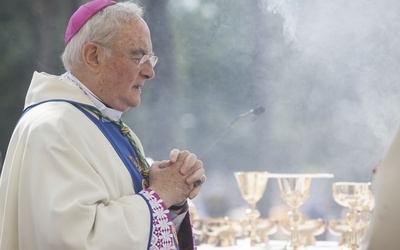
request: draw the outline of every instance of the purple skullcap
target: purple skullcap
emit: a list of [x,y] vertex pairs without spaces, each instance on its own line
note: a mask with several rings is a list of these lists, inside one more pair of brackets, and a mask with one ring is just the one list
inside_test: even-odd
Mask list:
[[116,2],[115,1],[107,0],[93,0],[79,7],[79,9],[72,15],[70,19],[66,30],[65,39],[65,45],[69,44],[68,43],[72,38],[82,27],[91,17],[99,11],[110,5],[116,4]]

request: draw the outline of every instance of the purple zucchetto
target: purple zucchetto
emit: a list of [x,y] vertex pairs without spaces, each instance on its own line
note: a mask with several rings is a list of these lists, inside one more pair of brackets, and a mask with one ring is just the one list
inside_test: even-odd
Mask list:
[[69,44],[68,43],[72,38],[82,27],[91,17],[99,11],[110,5],[116,4],[116,2],[115,1],[105,0],[93,0],[79,7],[79,9],[72,15],[70,19],[66,30],[65,39],[65,45]]

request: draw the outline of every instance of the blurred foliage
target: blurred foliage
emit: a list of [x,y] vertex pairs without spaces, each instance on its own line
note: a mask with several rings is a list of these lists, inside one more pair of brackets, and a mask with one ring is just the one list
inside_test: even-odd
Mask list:
[[1,1],[0,6],[0,52],[2,56],[0,58],[0,79],[1,85],[0,98],[1,102],[0,109],[0,115],[2,118],[0,122],[0,151],[4,155],[14,127],[22,111],[24,104],[25,95],[29,85],[31,77],[34,71],[45,71],[55,74],[62,72],[62,66],[59,58],[63,48],[63,34],[67,21],[73,10],[78,5],[77,1],[63,1],[59,0],[51,1],[37,0],[33,1],[21,0],[10,1],[12,2]]

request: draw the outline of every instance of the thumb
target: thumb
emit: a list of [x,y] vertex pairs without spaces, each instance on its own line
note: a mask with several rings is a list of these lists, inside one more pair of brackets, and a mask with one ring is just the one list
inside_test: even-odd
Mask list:
[[164,161],[158,162],[158,165],[157,166],[161,169],[168,167],[172,164],[171,161],[167,160],[162,160]]

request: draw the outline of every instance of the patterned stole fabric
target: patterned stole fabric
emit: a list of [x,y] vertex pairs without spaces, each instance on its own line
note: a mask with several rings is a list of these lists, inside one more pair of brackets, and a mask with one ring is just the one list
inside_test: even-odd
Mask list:
[[[141,181],[142,189],[148,188],[149,184],[149,166],[147,162],[130,133],[130,129],[120,120],[118,122],[102,114],[99,110],[94,107],[89,105],[79,104],[73,104],[84,113],[99,127],[109,140],[111,139],[107,136],[108,132],[118,131],[120,135],[113,134],[112,137],[116,136],[117,138],[121,136],[125,137],[134,151],[134,154],[128,156],[129,158],[141,174],[143,176],[143,180]],[[93,113],[98,116],[99,120],[93,119],[92,115],[88,114],[88,111]],[[110,127],[110,124],[113,128],[107,132],[108,131],[103,131],[104,129],[108,130],[107,127]],[[116,146],[112,143],[114,147],[118,147],[118,142]]]

